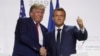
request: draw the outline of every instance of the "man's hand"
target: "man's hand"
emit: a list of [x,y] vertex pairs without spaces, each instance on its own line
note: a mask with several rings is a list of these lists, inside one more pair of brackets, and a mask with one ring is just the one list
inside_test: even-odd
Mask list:
[[84,29],[82,28],[84,27],[82,19],[78,16],[77,21],[77,23],[80,28],[80,29]]
[[40,50],[40,55],[42,56],[46,56],[47,52],[45,48],[46,47],[41,47]]

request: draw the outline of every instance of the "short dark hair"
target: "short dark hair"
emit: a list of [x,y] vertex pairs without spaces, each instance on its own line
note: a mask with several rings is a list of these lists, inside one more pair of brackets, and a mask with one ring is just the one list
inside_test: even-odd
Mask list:
[[55,10],[56,11],[60,11],[64,12],[64,16],[66,17],[66,13],[64,9],[62,8],[56,8],[53,12],[53,17],[54,15]]

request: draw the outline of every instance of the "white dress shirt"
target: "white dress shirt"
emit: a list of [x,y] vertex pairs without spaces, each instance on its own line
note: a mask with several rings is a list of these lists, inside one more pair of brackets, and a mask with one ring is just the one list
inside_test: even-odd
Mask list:
[[[42,30],[40,26],[40,24],[38,24],[37,28],[38,26],[38,35],[39,43],[42,47],[43,43],[43,35]],[[34,23],[36,24],[35,20]]]
[[[60,28],[59,28],[55,26],[55,39],[57,42],[57,33],[58,33],[57,29],[61,29],[60,34],[60,40],[61,40],[62,30],[64,26],[63,24]],[[61,42],[62,41],[60,41],[60,42]]]

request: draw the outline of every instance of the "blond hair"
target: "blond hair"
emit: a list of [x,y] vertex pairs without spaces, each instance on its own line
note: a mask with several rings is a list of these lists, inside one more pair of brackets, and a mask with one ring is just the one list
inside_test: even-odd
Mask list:
[[42,4],[37,3],[33,4],[30,8],[30,13],[31,13],[33,9],[39,9],[37,8],[45,10],[45,6]]

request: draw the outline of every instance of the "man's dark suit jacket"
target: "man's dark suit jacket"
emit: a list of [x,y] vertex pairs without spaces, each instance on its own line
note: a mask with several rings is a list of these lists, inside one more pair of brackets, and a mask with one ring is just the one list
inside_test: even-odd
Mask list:
[[[76,26],[65,26],[65,24],[62,30],[61,39],[61,43],[60,48],[61,46],[60,51],[61,49],[60,53],[61,51],[60,56],[70,56],[70,54],[72,54],[76,53],[76,40],[82,41],[80,40],[86,40],[87,38],[87,33],[86,28],[83,34],[80,30],[78,30]],[[57,56],[56,53],[56,45],[55,34],[55,30],[50,31],[47,35],[48,36],[47,41],[46,43],[48,44],[46,46],[48,50],[48,56]]]
[[[40,47],[41,47],[39,43],[38,38],[36,31],[35,25],[32,19],[33,18],[20,18],[17,23],[16,29],[15,32],[15,43],[13,52],[12,56],[39,56],[39,51]],[[41,23],[40,26],[42,30],[43,34],[43,38],[45,42],[45,37],[44,39],[45,35],[45,32],[46,34],[47,30]]]

